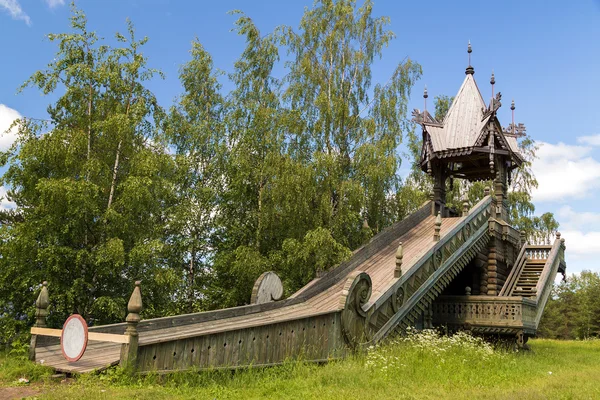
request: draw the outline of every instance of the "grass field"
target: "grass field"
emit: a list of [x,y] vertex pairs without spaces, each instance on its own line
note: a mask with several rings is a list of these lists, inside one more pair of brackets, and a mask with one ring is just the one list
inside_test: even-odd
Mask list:
[[[600,341],[566,341],[530,340],[531,351],[513,353],[496,349],[470,336],[463,335],[447,338],[426,332],[402,339],[341,361],[320,365],[289,362],[279,367],[238,371],[185,372],[164,376],[151,375],[130,377],[119,369],[113,369],[101,374],[80,376],[65,382],[50,379],[51,370],[5,354],[0,361],[0,399],[24,396],[47,399],[260,399],[479,399],[600,399]],[[29,378],[30,384],[20,385],[16,382],[22,377]]]

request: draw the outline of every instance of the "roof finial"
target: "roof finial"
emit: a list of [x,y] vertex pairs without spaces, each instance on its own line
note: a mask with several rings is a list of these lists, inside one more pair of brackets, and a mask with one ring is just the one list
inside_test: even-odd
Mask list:
[[468,75],[473,75],[474,73],[474,69],[471,65],[471,57],[472,49],[471,44],[469,39],[468,46],[468,52],[469,64],[467,68],[465,73]]
[[[424,100],[424,110],[426,113],[427,109],[427,102],[428,94],[427,87],[425,84],[423,96]],[[424,114],[425,116],[425,113]]]
[[512,99],[511,106],[510,108],[512,113],[512,133],[515,134],[515,123],[514,116],[515,104],[514,99]]
[[492,99],[494,96],[494,89],[495,81],[495,77],[493,69],[492,68],[492,72],[490,82],[492,89]]

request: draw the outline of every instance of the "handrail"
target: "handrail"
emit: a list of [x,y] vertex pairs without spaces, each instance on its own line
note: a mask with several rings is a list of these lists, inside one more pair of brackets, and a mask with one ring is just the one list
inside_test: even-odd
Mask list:
[[564,239],[557,238],[554,242],[546,261],[544,268],[536,286],[537,296],[536,300],[537,302],[537,312],[535,322],[537,327],[541,319],[542,314],[553,287],[554,281],[561,262],[564,263]]
[[508,296],[512,294],[514,290],[514,286],[518,280],[519,276],[521,273],[526,263],[527,259],[526,252],[527,244],[524,244],[521,249],[513,268],[499,294],[499,296]]

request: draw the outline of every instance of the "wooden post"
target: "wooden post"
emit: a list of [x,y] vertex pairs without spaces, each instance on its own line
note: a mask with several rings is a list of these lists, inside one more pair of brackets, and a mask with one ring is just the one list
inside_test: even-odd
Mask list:
[[396,253],[396,266],[394,272],[394,277],[396,278],[400,278],[402,274],[402,269],[401,271],[403,256],[403,246],[402,242],[400,242]]
[[135,281],[135,287],[129,301],[127,309],[128,313],[126,318],[127,326],[125,334],[129,336],[129,343],[122,344],[120,362],[120,366],[130,366],[134,367],[137,356],[139,338],[137,328],[140,318],[139,314],[142,310],[142,302],[140,286],[142,281]]
[[[47,281],[43,281],[41,290],[35,303],[36,307],[36,321],[33,327],[46,328],[46,318],[48,314],[49,296],[47,286]],[[37,342],[37,335],[33,334],[35,335],[31,335],[31,339],[29,351],[29,357],[31,361],[35,361],[35,353]]]
[[435,227],[433,239],[436,243],[437,242],[440,240],[440,234],[442,219],[441,215],[441,211],[438,211],[438,213],[435,222]]

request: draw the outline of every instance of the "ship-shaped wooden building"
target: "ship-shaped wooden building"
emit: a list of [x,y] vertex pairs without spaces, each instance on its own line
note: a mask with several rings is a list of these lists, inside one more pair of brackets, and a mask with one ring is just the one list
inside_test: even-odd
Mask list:
[[[474,79],[474,69],[469,65],[463,82],[443,121],[438,121],[426,111],[413,113],[423,132],[421,167],[434,178],[433,198],[412,214],[376,235],[347,261],[310,282],[287,299],[280,299],[283,292],[280,281],[274,273],[265,273],[257,280],[250,305],[221,310],[139,321],[142,299],[138,281],[129,303],[126,323],[88,328],[83,354],[76,362],[65,359],[59,337],[63,332],[45,327],[49,291],[44,284],[37,302],[37,321],[32,331],[31,359],[65,372],[86,372],[121,363],[133,366],[136,370],[165,372],[190,368],[228,368],[273,365],[295,357],[307,361],[323,361],[343,357],[355,349],[380,342],[411,327],[418,328],[444,327],[451,331],[465,329],[477,334],[501,337],[521,346],[535,334],[557,273],[565,273],[564,242],[559,233],[551,245],[531,245],[510,224],[507,201],[508,184],[512,173],[525,161],[519,152],[517,138],[523,127],[512,124],[504,130],[495,114],[501,105],[499,93],[487,105]],[[470,206],[466,203],[459,213],[445,206],[445,192],[450,179],[493,181],[493,186],[478,203]]]

